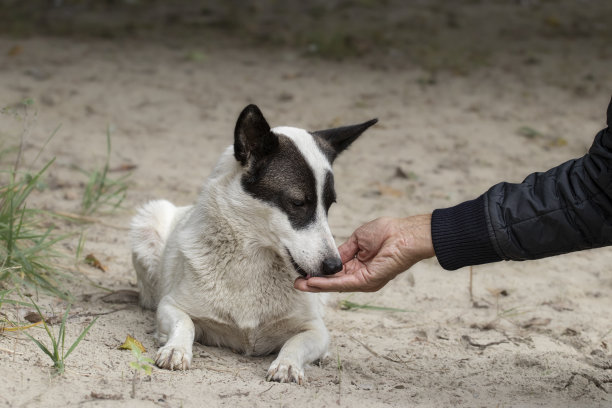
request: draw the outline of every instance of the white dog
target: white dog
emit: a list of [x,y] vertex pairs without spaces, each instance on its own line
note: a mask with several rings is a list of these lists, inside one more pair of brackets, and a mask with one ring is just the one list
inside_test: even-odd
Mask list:
[[327,351],[329,335],[322,319],[324,306],[320,295],[300,292],[293,288],[294,278],[334,274],[342,269],[342,264],[327,221],[327,212],[335,197],[331,164],[337,155],[351,144],[362,132],[375,123],[375,119],[362,124],[310,133],[302,129],[290,127],[270,128],[259,109],[253,104],[242,110],[235,128],[234,145],[227,148],[206,183],[195,205],[187,207],[176,207],[166,200],[152,201],[139,210],[131,225],[132,257],[137,274],[141,306],[157,311],[157,336],[162,345],[156,356],[156,365],[167,370],[188,369],[192,360],[192,345],[195,340],[207,345],[224,346],[247,355],[264,355],[281,350],[270,367],[266,378],[270,381],[303,383],[305,365],[323,357]]

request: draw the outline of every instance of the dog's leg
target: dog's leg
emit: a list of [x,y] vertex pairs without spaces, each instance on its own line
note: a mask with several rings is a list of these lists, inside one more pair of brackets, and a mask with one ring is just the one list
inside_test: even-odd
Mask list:
[[194,324],[188,314],[176,307],[168,297],[164,297],[161,301],[157,310],[158,332],[161,341],[167,340],[165,345],[158,350],[155,363],[158,367],[173,370],[185,370],[189,368],[192,360],[192,349],[195,332]]
[[271,364],[266,377],[267,381],[274,381],[283,383],[288,382],[294,382],[302,385],[304,381],[304,366],[309,363],[321,358],[326,354],[329,342],[329,334],[322,320],[316,320],[311,322],[306,329],[289,339],[282,347],[276,360]]

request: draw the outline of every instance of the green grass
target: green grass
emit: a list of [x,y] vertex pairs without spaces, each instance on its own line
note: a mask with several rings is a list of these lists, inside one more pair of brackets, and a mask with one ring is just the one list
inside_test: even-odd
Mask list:
[[[39,289],[65,299],[70,296],[59,286],[59,280],[66,276],[54,262],[60,255],[55,249],[56,244],[67,236],[55,234],[54,226],[48,222],[48,212],[29,207],[27,203],[32,193],[44,186],[44,175],[55,160],[50,160],[37,172],[20,170],[23,153],[24,139],[30,132],[31,125],[36,115],[31,109],[34,102],[30,97],[21,102],[0,110],[0,119],[16,120],[22,126],[21,143],[16,147],[4,147],[0,154],[3,166],[0,170],[0,289],[16,289],[20,292],[23,287],[32,289],[37,293]],[[59,129],[59,125],[48,137],[30,166],[35,164],[47,144]]]
[[59,236],[53,234],[53,225],[42,229],[44,211],[27,208],[26,201],[31,193],[35,190],[43,175],[53,162],[51,159],[40,171],[32,175],[28,173],[22,174],[15,169],[3,172],[8,182],[0,187],[0,284],[6,285],[8,281],[13,287],[28,286],[36,290],[40,288],[64,299],[69,295],[60,288],[58,280],[63,275],[52,261],[60,255],[53,248],[56,243],[65,238],[65,235]]
[[344,299],[339,302],[339,307],[343,310],[350,310],[361,309],[381,311],[398,312],[411,312],[410,310],[395,308],[385,307],[366,304],[361,304],[350,301],[348,299]]
[[78,337],[66,351],[65,346],[65,340],[66,322],[70,308],[69,304],[62,318],[62,319],[57,336],[55,335],[54,331],[50,329],[46,322],[40,309],[36,303],[32,302],[38,313],[42,319],[43,326],[51,342],[50,348],[27,333],[23,333],[38,346],[52,361],[57,374],[62,374],[65,369],[65,361],[83,339],[92,326],[97,321],[97,317],[84,329],[83,329]]
[[107,130],[107,153],[105,162],[103,167],[90,172],[80,170],[88,176],[81,204],[81,210],[84,215],[90,215],[104,208],[117,209],[126,197],[127,186],[126,181],[130,174],[127,174],[117,179],[108,178],[111,149],[111,134],[110,126]]
[[140,372],[146,375],[151,376],[154,362],[151,358],[149,358],[143,355],[141,350],[137,347],[130,347],[131,352],[135,359],[135,360],[130,362],[130,367],[134,368],[134,373],[132,379],[132,390],[130,395],[132,399],[136,397],[136,390],[138,382]]

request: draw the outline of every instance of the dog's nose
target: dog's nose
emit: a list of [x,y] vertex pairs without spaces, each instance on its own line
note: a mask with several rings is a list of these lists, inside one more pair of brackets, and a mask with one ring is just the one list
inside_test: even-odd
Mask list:
[[341,259],[338,257],[332,257],[324,260],[321,267],[323,275],[331,275],[336,273],[342,270],[343,265]]

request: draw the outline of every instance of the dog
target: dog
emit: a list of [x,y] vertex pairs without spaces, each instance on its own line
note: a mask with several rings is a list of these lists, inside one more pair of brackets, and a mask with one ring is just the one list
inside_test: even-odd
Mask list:
[[325,356],[330,337],[323,321],[324,301],[322,294],[304,293],[292,288],[296,277],[331,275],[341,270],[343,266],[327,221],[328,210],[336,198],[331,166],[336,157],[378,120],[310,133],[303,129],[291,127],[270,127],[257,105],[248,105],[240,114],[235,127],[233,144],[224,151],[193,207],[177,207],[165,200],[150,201],[140,209],[131,224],[132,260],[138,278],[139,302],[142,307],[157,311],[157,337],[160,343],[155,362],[158,367],[171,370],[185,370],[191,366],[193,340],[207,345],[227,347],[243,354],[259,356],[280,352],[267,371],[267,381],[304,383],[304,366]]

